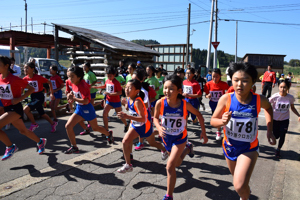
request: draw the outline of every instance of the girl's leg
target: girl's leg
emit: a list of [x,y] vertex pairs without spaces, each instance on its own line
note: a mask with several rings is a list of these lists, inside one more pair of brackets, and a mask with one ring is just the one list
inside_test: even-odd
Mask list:
[[248,152],[240,155],[237,160],[234,171],[233,182],[234,187],[237,193],[238,193],[242,200],[246,200],[248,199],[250,195],[250,191],[249,182],[258,157],[258,153],[255,151],[253,152]]
[[87,126],[85,125],[84,121],[80,121],[79,124],[84,130],[88,130]]
[[[33,132],[27,129],[22,119],[20,119],[20,117],[18,119],[12,122],[12,123],[19,131],[19,132],[32,140],[37,143],[39,143],[40,142],[40,138]],[[16,114],[17,115],[19,116],[20,115]]]
[[167,195],[173,196],[173,192],[175,187],[176,179],[176,172],[175,168],[181,155],[184,150],[186,143],[185,141],[185,143],[178,145],[174,145],[172,148],[167,164],[166,168],[167,174]]
[[41,116],[48,121],[52,126],[54,122],[53,123],[53,119],[52,121],[51,119],[46,113]]
[[24,111],[24,112],[27,116],[29,120],[30,120],[32,124],[36,124],[33,114],[31,113],[31,109],[27,106],[25,106]]
[[155,134],[154,132],[151,134],[152,135],[146,138],[150,146],[156,147],[158,149],[164,152],[166,151],[165,147],[159,142],[155,140]]
[[[121,121],[124,123],[125,127],[128,125],[126,119],[122,118]],[[117,107],[119,108],[115,108],[116,113],[120,112],[121,110],[122,112],[122,107]]]
[[90,121],[89,122],[93,130],[93,131],[97,131],[106,135],[106,136],[110,136],[110,134],[104,127],[100,126],[98,126],[97,122],[97,118],[94,119]]
[[131,127],[125,135],[122,141],[123,145],[123,152],[126,163],[130,165],[131,164],[130,155],[130,154],[132,150],[132,146],[133,140],[139,136],[139,134],[132,128]]
[[75,125],[81,121],[85,120],[80,116],[74,113],[73,113],[67,122],[65,126],[70,142],[72,146],[77,147],[76,142],[75,134],[73,129]]
[[108,114],[109,112],[113,107],[108,104],[106,104],[103,112],[103,119],[104,127],[107,131],[108,129]]
[[186,145],[179,159],[178,160],[177,165],[176,163],[176,167],[179,167],[182,163],[186,155],[190,153],[190,147],[189,149]]
[[58,120],[57,119],[56,112],[57,109],[58,111],[58,106],[61,99],[56,99],[53,101],[51,101],[51,109],[54,121]]

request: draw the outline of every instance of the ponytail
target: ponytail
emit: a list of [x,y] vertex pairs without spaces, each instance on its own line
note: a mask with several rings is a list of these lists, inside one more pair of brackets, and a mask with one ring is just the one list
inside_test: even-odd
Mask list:
[[141,89],[138,95],[140,98],[141,96],[142,101],[144,102],[145,95],[143,91]]

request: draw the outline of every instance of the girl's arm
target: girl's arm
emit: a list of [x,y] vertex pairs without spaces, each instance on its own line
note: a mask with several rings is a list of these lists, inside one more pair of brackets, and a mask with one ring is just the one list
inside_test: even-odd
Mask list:
[[99,86],[91,86],[91,88],[100,89],[106,89],[106,85],[103,85]]
[[159,119],[161,106],[161,103],[163,103],[161,99],[157,101],[155,106],[154,115],[153,121],[156,127],[159,132],[160,137],[164,137],[166,136],[165,131],[166,129],[164,127],[160,125]]
[[56,92],[60,90],[65,86],[63,82],[60,87],[53,91]]
[[265,118],[266,118],[267,130],[267,136],[268,140],[271,145],[275,145],[276,144],[276,140],[273,134],[273,109],[270,103],[266,97],[262,95],[260,95],[261,101],[261,107],[264,108]]
[[139,116],[132,116],[127,114],[123,112],[122,111],[118,112],[118,116],[121,120],[123,118],[128,119],[139,122],[145,122],[145,117],[147,116],[145,116],[143,103],[139,100],[136,100],[135,103],[135,105],[137,109]]
[[47,81],[49,82],[47,82],[50,88],[50,96],[53,101],[55,98],[53,95],[54,91],[53,90],[52,84],[50,80]]
[[35,89],[31,86],[28,84],[26,87],[27,90],[26,91],[21,97],[12,99],[11,102],[14,106],[15,105],[20,102],[24,100],[26,98],[31,94],[33,93]]
[[231,112],[224,112],[226,105],[228,97],[228,95],[223,95],[219,100],[216,108],[213,114],[210,122],[212,126],[218,128],[227,124],[229,121],[231,117]]
[[300,115],[294,106],[294,104],[291,104],[291,110],[297,115],[298,119],[299,122],[300,120]]
[[73,97],[72,96],[70,100],[72,100],[82,104],[86,104],[85,105],[89,103],[89,99],[83,99],[74,97],[74,95],[72,95]]
[[93,82],[92,81],[91,86],[94,86],[97,82],[97,80]]
[[183,96],[187,97],[198,98],[202,96],[202,92],[201,95],[195,94],[190,94],[184,93]]
[[208,139],[206,135],[206,130],[204,122],[204,119],[201,113],[196,109],[189,103],[186,103],[187,110],[193,114],[196,115],[200,124],[201,128],[202,131],[200,137],[200,141],[203,137],[204,141],[203,144],[207,143]]
[[117,92],[112,93],[104,92],[105,95],[112,96],[120,96],[122,94],[122,90]]

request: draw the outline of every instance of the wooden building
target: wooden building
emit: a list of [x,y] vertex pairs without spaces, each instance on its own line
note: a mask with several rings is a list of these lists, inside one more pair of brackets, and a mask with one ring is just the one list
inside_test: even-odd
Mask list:
[[[155,63],[154,62],[154,67],[158,67],[161,64],[163,64],[165,69],[170,72],[174,72],[178,65],[179,66],[183,69],[186,63],[186,44],[155,44],[151,45],[144,45],[160,53],[160,57],[156,56],[153,58]],[[191,64],[192,58],[192,44],[190,44],[189,49],[189,60]]]
[[[65,25],[58,24],[54,24],[57,35],[58,30],[65,32],[72,35],[71,41],[77,41],[77,43],[81,45],[71,48],[67,48],[67,54],[70,55],[70,60],[75,64],[82,64],[86,61],[90,62],[92,69],[95,73],[99,80],[103,79],[105,75],[105,68],[109,65],[114,66],[118,66],[119,61],[123,59],[125,66],[131,62],[141,61],[142,65],[146,66],[154,63],[153,57],[161,54],[156,51],[151,49],[126,40],[119,38],[109,34],[98,31],[77,27]],[[82,42],[88,42],[90,45],[83,45]]]
[[279,73],[283,73],[284,63],[284,58],[286,55],[265,54],[246,54],[242,59],[243,62],[247,62],[255,66],[257,69],[259,76],[261,76],[267,69],[268,65],[272,64],[272,68],[275,72],[279,71]]

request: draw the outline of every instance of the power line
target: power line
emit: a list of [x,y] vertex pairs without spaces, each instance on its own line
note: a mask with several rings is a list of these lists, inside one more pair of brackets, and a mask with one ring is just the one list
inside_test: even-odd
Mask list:
[[243,20],[227,19],[220,19],[218,20],[229,21],[236,21],[240,22],[255,23],[270,24],[283,25],[292,26],[290,25],[296,26],[300,26],[300,24],[292,23],[287,23],[273,22],[269,22],[253,21]]

